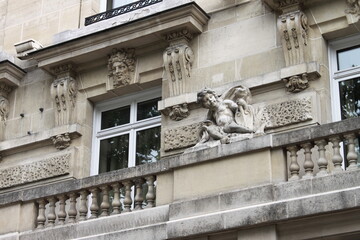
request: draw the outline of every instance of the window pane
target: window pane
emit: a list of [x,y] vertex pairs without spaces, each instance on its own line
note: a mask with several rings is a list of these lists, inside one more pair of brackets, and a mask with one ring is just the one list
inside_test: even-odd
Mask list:
[[356,47],[344,50],[339,51],[337,52],[338,66],[338,70],[348,69],[354,67],[360,66],[360,46],[358,46]]
[[160,99],[161,98],[156,98],[158,99],[154,99],[147,101],[138,103],[137,108],[137,119],[138,121],[141,120],[154,117],[160,115],[159,110],[158,112],[157,104]]
[[102,112],[101,125],[101,129],[104,129],[113,127],[129,123],[130,121],[130,106],[126,106],[126,107],[119,108],[108,111]]
[[111,138],[105,139],[100,141],[100,146],[99,169],[99,173],[101,173],[119,169],[126,168],[128,167],[128,162],[129,140],[129,135],[127,134]]
[[157,127],[140,131],[139,130],[136,134],[136,165],[158,161],[160,158],[160,127]]
[[341,118],[344,119],[360,116],[360,78],[356,78],[348,80],[339,82],[340,99],[341,111]]

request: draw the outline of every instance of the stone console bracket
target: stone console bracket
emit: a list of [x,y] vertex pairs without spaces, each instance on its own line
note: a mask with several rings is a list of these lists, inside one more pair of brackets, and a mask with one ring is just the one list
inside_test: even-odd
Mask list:
[[188,93],[177,96],[168,98],[167,98],[158,102],[158,108],[161,112],[163,114],[171,119],[175,121],[179,121],[189,116],[190,112],[189,105],[197,102],[197,94],[195,93]]
[[33,133],[32,135],[26,136],[19,138],[8,140],[0,142],[0,153],[3,157],[7,155],[13,154],[19,152],[25,151],[29,148],[39,146],[49,145],[53,143],[57,149],[61,150],[67,147],[72,139],[75,139],[81,136],[83,131],[82,126],[78,124],[73,124],[71,125],[65,125],[54,128],[50,130],[46,130],[41,132]]

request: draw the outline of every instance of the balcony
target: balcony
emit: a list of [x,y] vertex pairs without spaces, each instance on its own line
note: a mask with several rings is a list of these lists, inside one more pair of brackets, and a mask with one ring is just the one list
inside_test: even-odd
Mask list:
[[[33,188],[0,194],[0,207],[5,208],[17,204],[32,206],[36,214],[24,216],[33,225],[33,230],[19,233],[19,239],[99,239],[100,235],[104,239],[122,238],[135,239],[173,239],[186,236],[190,237],[215,231],[220,232],[257,225],[278,224],[280,239],[296,239],[296,232],[292,232],[281,222],[288,219],[298,221],[314,216],[311,221],[307,220],[302,224],[305,230],[312,221],[324,221],[318,225],[319,231],[310,232],[312,238],[329,235],[331,231],[322,232],[321,227],[326,228],[329,213],[347,214],[350,209],[352,216],[358,215],[360,189],[358,182],[360,172],[357,164],[358,154],[355,143],[360,134],[360,118],[355,118],[338,122],[281,133],[268,134],[251,139],[164,158],[158,162],[120,170],[76,180],[69,180]],[[354,231],[347,222],[338,222],[336,227]],[[347,167],[344,169],[340,145],[347,149],[345,160]],[[204,170],[214,168],[218,175],[209,176]],[[190,178],[185,178],[186,174],[192,174]],[[222,170],[227,169],[227,176]],[[355,230],[360,231],[358,224]]]

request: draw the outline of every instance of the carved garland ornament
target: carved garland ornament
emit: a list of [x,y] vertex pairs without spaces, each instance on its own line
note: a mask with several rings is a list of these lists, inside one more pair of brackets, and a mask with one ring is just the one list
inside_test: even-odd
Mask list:
[[134,77],[136,59],[135,58],[135,49],[113,49],[113,53],[109,55],[108,64],[109,75],[109,80],[110,88],[116,88],[130,84],[130,83]]
[[70,139],[69,133],[63,133],[65,134],[61,134],[51,137],[51,139],[53,143],[58,150],[62,150],[70,146],[71,142],[71,137]]
[[278,23],[278,28],[282,37],[282,43],[286,64],[287,66],[299,64],[305,61],[306,51],[308,51],[307,44],[308,46],[308,27],[307,18],[305,14],[301,11],[295,11],[279,16]]
[[55,104],[56,109],[55,114],[55,120],[56,126],[58,126],[71,123],[74,112],[78,88],[76,79],[75,78],[75,74],[73,70],[74,66],[71,64],[66,64],[51,69],[56,76],[54,81],[51,85],[51,95]]

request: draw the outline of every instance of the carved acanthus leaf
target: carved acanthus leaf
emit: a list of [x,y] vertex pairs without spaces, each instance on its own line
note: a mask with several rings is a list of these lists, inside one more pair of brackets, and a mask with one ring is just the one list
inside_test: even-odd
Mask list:
[[181,29],[183,30],[171,32],[165,35],[164,36],[165,40],[169,41],[170,42],[174,42],[178,40],[184,40],[188,42],[192,40],[193,38],[193,34],[187,29]]
[[58,150],[62,150],[70,146],[71,142],[71,137],[70,139],[69,133],[63,133],[65,134],[61,134],[51,137],[51,139],[54,145]]
[[109,56],[108,62],[109,78],[109,82],[111,86],[108,88],[116,88],[130,84],[134,77],[136,59],[135,58],[135,49],[113,49],[112,53]]
[[12,91],[12,87],[4,83],[0,83],[0,121],[6,122],[9,112],[10,104],[8,100],[8,94]]
[[179,121],[183,119],[188,117],[190,114],[188,107],[189,106],[185,103],[177,105],[175,105],[168,108],[168,114],[170,118],[171,119],[175,121]]
[[358,0],[347,0],[347,5],[348,3],[349,8],[345,10],[346,13],[351,14],[358,16],[360,15],[360,1]]

